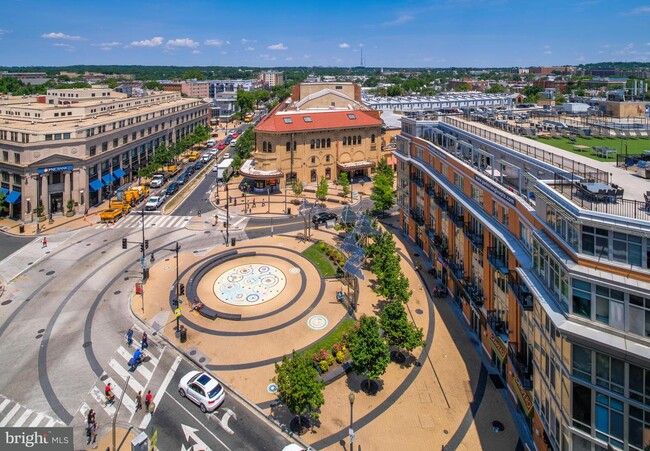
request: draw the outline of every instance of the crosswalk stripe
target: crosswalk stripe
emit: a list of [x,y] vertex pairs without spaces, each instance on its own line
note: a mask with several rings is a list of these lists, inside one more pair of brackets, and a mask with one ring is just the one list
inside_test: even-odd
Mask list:
[[0,405],[0,412],[2,412],[7,405],[11,402],[9,399],[5,399]]
[[5,427],[20,409],[22,407],[18,404],[16,404],[9,412],[0,423],[0,427]]
[[13,427],[19,427],[23,425],[31,414],[34,412],[28,408],[19,418],[13,425]]
[[107,384],[109,381],[112,385],[113,392],[116,398],[115,404],[121,397],[122,399],[122,403],[131,413],[135,412],[135,401],[131,399],[128,395],[124,394],[123,398],[122,395],[122,387],[110,378],[106,379]]
[[104,410],[108,415],[112,417],[116,410],[113,404],[109,405],[106,405],[106,397],[103,391],[99,391],[101,390],[95,386],[91,391],[91,395]]
[[[109,362],[109,366],[125,381],[129,375],[130,377],[129,371],[121,366],[114,358]],[[136,391],[136,392],[144,390],[143,386],[132,376],[129,380],[129,385],[132,389]]]
[[[150,379],[152,374],[149,370],[144,367],[144,362],[136,367],[136,371],[142,375],[148,380]],[[121,345],[118,349],[118,353],[126,360],[127,364],[132,357],[132,355],[124,348]],[[148,352],[146,355],[149,359],[154,359]]]
[[56,425],[58,421],[54,419],[50,419],[46,425],[46,427],[50,427]]
[[42,413],[38,413],[34,420],[29,424],[29,427],[36,427],[42,420],[45,416],[46,415]]

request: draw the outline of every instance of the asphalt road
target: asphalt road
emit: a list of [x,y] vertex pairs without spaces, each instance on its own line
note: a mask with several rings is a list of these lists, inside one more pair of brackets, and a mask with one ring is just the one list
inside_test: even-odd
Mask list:
[[4,259],[36,238],[32,237],[23,237],[6,234],[0,232],[0,261]]

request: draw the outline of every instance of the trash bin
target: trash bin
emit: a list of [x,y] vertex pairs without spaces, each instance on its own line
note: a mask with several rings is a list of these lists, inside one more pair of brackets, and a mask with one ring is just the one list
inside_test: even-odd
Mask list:
[[231,245],[233,248],[236,244],[236,238],[234,237],[232,238],[231,239]]
[[291,215],[291,208],[289,208],[291,207],[287,208],[287,214],[290,215]]
[[145,432],[142,432],[134,438],[131,442],[131,451],[148,451],[150,443],[149,438]]
[[19,225],[19,233],[23,233],[25,232],[25,228],[24,224],[20,224],[22,225]]
[[144,268],[143,271],[143,279],[146,281],[149,277],[149,268]]
[[187,330],[183,325],[182,327],[181,325],[179,334],[180,336],[180,341],[181,343],[185,343],[187,340]]

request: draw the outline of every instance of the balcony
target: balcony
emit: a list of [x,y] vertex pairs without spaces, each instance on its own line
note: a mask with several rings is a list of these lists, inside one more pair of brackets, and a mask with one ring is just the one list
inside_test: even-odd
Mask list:
[[436,237],[436,233],[434,228],[429,226],[427,226],[426,229],[426,233],[428,237],[432,240],[434,240]]
[[422,177],[412,176],[410,177],[410,181],[416,185],[421,188],[424,187],[424,180]]
[[482,248],[483,246],[483,236],[482,232],[478,233],[472,226],[472,222],[465,222],[463,231],[465,235],[468,239],[475,247]]
[[463,280],[465,271],[462,262],[457,262],[451,261],[448,266],[451,272],[455,277],[458,281]]
[[425,222],[424,217],[423,217],[416,212],[415,210],[411,210],[410,215],[411,218],[420,226],[424,226]]
[[507,322],[504,321],[498,316],[493,313],[495,311],[489,311],[487,319],[488,326],[493,330],[495,334],[499,336],[502,336],[507,339],[505,340],[507,343],[508,331]]
[[449,209],[448,214],[449,218],[455,226],[459,228],[463,228],[464,226],[464,214],[459,212],[454,209]]
[[425,192],[430,196],[434,196],[434,198],[436,194],[435,189],[436,188],[432,185],[429,184],[425,186]]
[[521,308],[525,311],[533,311],[533,297],[525,284],[521,281],[516,273],[510,273],[508,277],[509,286],[518,302]]
[[484,303],[484,296],[481,288],[471,282],[471,280],[468,276],[461,281],[461,286],[465,293],[465,294],[476,307],[482,307]]
[[434,201],[437,206],[443,211],[447,211],[448,207],[447,197],[443,195],[439,194],[434,196]]
[[487,250],[487,257],[488,261],[495,270],[503,274],[508,274],[507,254],[498,251],[497,247],[488,247]]
[[517,376],[522,387],[526,391],[532,391],[533,387],[532,381],[533,369],[532,364],[526,361],[526,358],[524,354],[517,352],[517,343],[511,341],[508,345],[508,353],[511,360]]

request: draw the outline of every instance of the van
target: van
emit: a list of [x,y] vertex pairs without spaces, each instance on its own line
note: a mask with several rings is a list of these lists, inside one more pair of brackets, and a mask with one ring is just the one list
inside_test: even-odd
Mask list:
[[216,140],[212,139],[211,139],[207,141],[206,147],[214,147],[216,144]]

